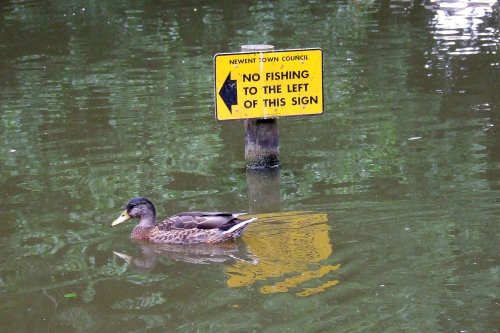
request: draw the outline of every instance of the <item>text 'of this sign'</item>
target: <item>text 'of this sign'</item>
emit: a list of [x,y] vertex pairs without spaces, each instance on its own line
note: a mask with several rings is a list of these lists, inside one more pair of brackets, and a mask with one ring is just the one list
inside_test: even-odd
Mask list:
[[319,114],[323,112],[323,80],[322,49],[304,49],[302,50],[288,50],[264,52],[242,53],[228,53],[216,54],[214,58],[215,78],[215,107],[217,120],[226,120],[256,118],[273,118],[277,117]]

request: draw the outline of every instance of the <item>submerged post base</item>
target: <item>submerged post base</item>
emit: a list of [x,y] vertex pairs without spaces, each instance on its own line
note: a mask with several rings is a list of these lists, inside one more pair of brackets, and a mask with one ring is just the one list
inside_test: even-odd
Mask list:
[[246,173],[248,194],[249,210],[249,214],[261,214],[281,211],[280,173],[279,167],[274,169],[262,170],[253,170],[247,169]]

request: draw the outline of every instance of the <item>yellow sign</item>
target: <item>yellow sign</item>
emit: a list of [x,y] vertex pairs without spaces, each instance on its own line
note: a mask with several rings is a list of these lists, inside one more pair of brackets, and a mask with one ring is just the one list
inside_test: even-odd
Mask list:
[[288,50],[263,52],[216,54],[214,58],[215,76],[215,96],[216,116],[217,120],[225,120],[255,118],[272,118],[286,116],[308,115],[319,114],[323,112],[323,82],[322,49],[304,49],[302,50]]

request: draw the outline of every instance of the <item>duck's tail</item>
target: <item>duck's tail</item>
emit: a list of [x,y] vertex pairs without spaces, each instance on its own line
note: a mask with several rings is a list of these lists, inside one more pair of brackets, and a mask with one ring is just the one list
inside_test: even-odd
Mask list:
[[251,218],[246,220],[242,220],[242,222],[236,224],[230,228],[222,232],[225,234],[237,234],[236,237],[237,237],[241,234],[248,224],[256,220],[257,220],[256,216],[255,218]]
[[235,239],[241,236],[249,223],[253,222],[258,219],[256,218],[249,218],[251,219],[233,221],[233,223],[236,222],[234,225],[228,226],[228,228],[224,230],[222,229],[221,228],[222,232],[220,235],[220,239],[217,241],[223,241]]
[[120,258],[124,260],[129,264],[130,264],[133,258],[133,257],[126,254],[114,251],[113,252],[114,254]]

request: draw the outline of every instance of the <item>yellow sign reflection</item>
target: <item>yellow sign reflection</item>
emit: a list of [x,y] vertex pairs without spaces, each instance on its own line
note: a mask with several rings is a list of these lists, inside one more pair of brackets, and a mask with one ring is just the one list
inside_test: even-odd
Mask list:
[[315,214],[300,212],[291,212],[289,213],[259,215],[259,227],[249,228],[245,238],[245,242],[248,248],[260,261],[256,264],[239,261],[225,270],[228,275],[227,283],[228,287],[242,287],[261,281],[266,284],[259,288],[262,293],[288,292],[292,288],[297,296],[307,296],[321,292],[338,284],[339,280],[333,279],[329,280],[329,274],[337,270],[341,265],[324,265],[320,263],[331,256],[333,249],[328,232],[329,228],[327,223],[328,219],[326,214]]

